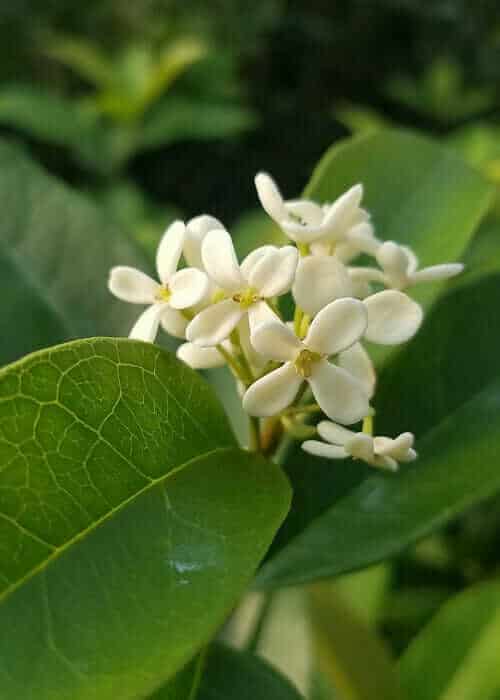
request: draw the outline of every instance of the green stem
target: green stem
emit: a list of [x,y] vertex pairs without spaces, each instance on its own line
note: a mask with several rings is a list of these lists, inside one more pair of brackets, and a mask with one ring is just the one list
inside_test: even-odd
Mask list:
[[304,414],[309,414],[314,413],[321,412],[321,409],[317,403],[296,406],[292,406],[284,410],[281,415],[284,416],[290,416]]
[[203,673],[206,663],[207,657],[208,647],[205,647],[199,654],[195,666],[194,676],[188,698],[188,700],[196,700],[198,693]]
[[251,416],[248,417],[249,437],[249,450],[255,452],[259,451],[261,447],[260,432],[260,422],[258,418]]

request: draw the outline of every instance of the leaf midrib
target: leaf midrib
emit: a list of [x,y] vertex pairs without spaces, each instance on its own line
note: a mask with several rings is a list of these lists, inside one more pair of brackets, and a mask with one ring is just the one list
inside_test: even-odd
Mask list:
[[[54,551],[38,565],[32,569],[20,579],[0,593],[0,605],[13,593],[19,588],[36,575],[44,571],[48,565],[58,558],[67,550],[98,528],[101,524],[115,516],[116,514],[145,493],[156,487],[181,471],[194,465],[197,461],[205,459],[217,454],[237,451],[237,447],[225,446],[227,447],[218,447],[198,455],[171,469],[168,473],[156,478],[150,478],[150,482],[116,506],[112,508],[88,526],[59,546],[54,548]],[[33,537],[32,532],[26,531],[29,536]]]

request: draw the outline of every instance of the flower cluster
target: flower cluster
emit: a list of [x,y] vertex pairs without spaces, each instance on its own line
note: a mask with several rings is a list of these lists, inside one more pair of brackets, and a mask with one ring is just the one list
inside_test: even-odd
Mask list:
[[[289,240],[288,246],[261,245],[239,263],[230,234],[218,220],[205,214],[185,222],[175,221],[160,240],[156,261],[159,283],[132,267],[114,267],[110,273],[109,288],[118,299],[147,306],[130,332],[130,337],[154,343],[160,326],[169,334],[184,341],[177,350],[178,358],[197,370],[227,365],[236,378],[244,407],[257,429],[257,445],[263,446],[258,433],[266,419],[297,437],[318,435],[323,441],[308,439],[301,445],[308,453],[336,459],[351,456],[379,468],[392,470],[416,457],[411,432],[394,438],[372,436],[373,410],[370,405],[375,390],[376,376],[365,342],[393,346],[409,340],[419,330],[423,317],[422,307],[403,291],[419,283],[449,278],[462,270],[462,264],[443,264],[420,269],[417,258],[411,249],[395,242],[378,240],[368,212],[362,207],[363,187],[358,183],[332,203],[319,204],[307,199],[285,200],[271,177],[263,172],[254,179],[262,207]],[[316,412],[325,414],[329,421],[320,421],[316,428],[304,424],[307,416]],[[354,264],[360,256],[373,258],[377,266]],[[283,311],[293,300],[293,314],[288,319]],[[362,431],[355,432],[346,428],[362,421]],[[182,257],[186,265],[178,269]]]

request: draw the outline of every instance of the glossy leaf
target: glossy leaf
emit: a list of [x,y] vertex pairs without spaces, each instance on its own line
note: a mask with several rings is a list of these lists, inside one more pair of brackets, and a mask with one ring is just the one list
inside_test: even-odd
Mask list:
[[117,264],[132,264],[147,270],[148,266],[138,250],[86,198],[73,192],[45,173],[27,157],[23,150],[7,142],[0,142],[0,202],[3,214],[0,223],[0,289],[4,303],[0,323],[0,364],[4,364],[36,349],[74,338],[98,335],[127,335],[141,308],[115,301],[106,288],[110,266]]
[[326,584],[318,584],[310,589],[310,604],[312,633],[319,673],[339,692],[340,697],[352,700],[371,700],[376,697],[386,700],[397,700],[401,697],[397,675],[394,664],[384,644],[335,592],[333,586]]
[[0,523],[1,563],[0,626],[9,632],[0,639],[0,686],[7,698],[44,700],[130,698],[143,697],[179,669],[214,632],[236,601],[265,552],[288,507],[289,488],[278,467],[234,447],[235,442],[226,419],[210,389],[200,377],[156,346],[125,340],[97,339],[72,343],[35,354],[5,369],[0,375]]
[[400,661],[401,678],[409,700],[456,700],[463,698],[469,700],[493,700],[500,692],[500,667],[498,663],[498,655],[500,647],[500,585],[496,583],[487,583],[476,586],[448,601],[410,645]]
[[[280,537],[281,550],[266,564],[260,575],[260,585],[271,587],[313,580],[361,567],[392,555],[500,489],[500,477],[496,466],[500,440],[500,370],[498,365],[499,329],[497,321],[497,301],[500,297],[500,276],[494,276],[460,288],[443,298],[436,306],[416,339],[382,375],[376,405],[376,430],[382,434],[395,434],[408,429],[416,431],[419,459],[411,465],[403,465],[398,475],[380,474],[349,461],[330,462],[293,454],[294,475],[300,473],[306,488],[295,490],[296,503],[306,501],[308,520],[294,509],[292,518]],[[315,486],[313,474],[321,488]]]
[[[259,697],[266,700],[298,700],[302,697],[289,681],[262,659],[250,653],[236,650],[221,644],[215,644],[209,648],[203,662],[199,686],[196,690],[191,684],[191,695],[185,695],[186,686],[174,695],[172,683],[168,685],[153,695],[150,700],[211,700],[254,700]],[[195,671],[194,664],[189,670],[193,679]]]

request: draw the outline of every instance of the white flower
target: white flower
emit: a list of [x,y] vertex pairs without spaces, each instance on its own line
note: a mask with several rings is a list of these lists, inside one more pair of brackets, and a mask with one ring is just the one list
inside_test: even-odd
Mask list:
[[313,316],[328,304],[336,299],[353,296],[351,280],[346,267],[338,260],[330,256],[308,256],[300,259],[298,264],[294,283],[292,289],[293,296],[298,306],[309,315]]
[[199,346],[214,346],[226,339],[241,320],[248,314],[251,327],[273,315],[265,301],[290,291],[294,278],[299,254],[295,247],[287,246],[280,248],[265,245],[249,254],[239,266],[231,237],[225,230],[214,230],[206,234],[202,247],[202,260],[208,275],[221,291],[223,299],[198,313],[187,327],[186,336],[189,341]]
[[335,459],[343,459],[349,457],[362,460],[375,467],[394,471],[398,470],[398,462],[410,462],[416,458],[417,454],[413,448],[414,438],[413,434],[408,432],[403,433],[394,439],[386,437],[373,437],[365,433],[352,431],[329,421],[323,421],[318,424],[317,429],[320,436],[325,442],[311,440],[303,443],[302,448],[307,452],[316,456]]
[[289,327],[280,322],[266,322],[258,326],[252,334],[251,341],[256,350],[265,357],[284,364],[260,378],[249,387],[243,398],[243,407],[251,415],[263,417],[277,415],[293,402],[303,382],[308,381],[317,402],[327,416],[342,423],[350,424],[362,419],[369,411],[368,398],[361,385],[349,372],[329,362],[328,357],[342,352],[358,341],[366,330],[367,314],[362,303],[354,299],[339,299],[326,306],[313,320],[304,341],[299,340]]
[[330,245],[332,241],[345,240],[348,231],[354,226],[368,219],[368,215],[359,206],[363,194],[363,190],[360,184],[353,186],[333,203],[322,206],[308,199],[284,200],[274,180],[267,173],[260,173],[254,178],[259,199],[265,211],[291,239],[297,242],[308,244],[321,239],[327,239]]
[[185,225],[177,220],[167,230],[160,241],[156,257],[156,265],[160,283],[135,268],[122,266],[114,267],[111,271],[108,285],[111,292],[121,300],[136,304],[149,304],[148,308],[139,317],[130,334],[130,338],[153,342],[157,334],[160,320],[165,328],[174,335],[182,335],[186,326],[186,321],[180,312],[199,303],[205,294],[208,286],[207,276],[200,270],[188,267],[177,272],[177,267],[182,253],[185,234]]
[[[210,369],[224,366],[226,361],[223,356],[216,347],[201,347],[197,346],[192,343],[187,342],[180,345],[177,350],[177,357],[193,369]],[[229,341],[223,341],[222,345],[229,354],[232,350]]]
[[409,247],[400,245],[392,241],[386,241],[378,247],[375,256],[378,263],[382,269],[370,268],[351,268],[350,273],[360,283],[367,285],[371,282],[379,282],[392,289],[401,290],[422,282],[437,281],[450,278],[462,272],[465,267],[460,263],[453,263],[441,264],[418,269],[418,258]]
[[362,253],[374,256],[382,242],[375,237],[373,226],[368,220],[357,222],[364,216],[369,217],[365,210],[359,209],[357,218],[353,217],[354,223],[350,222],[342,229],[334,232],[334,236],[321,239],[311,243],[310,247],[312,255],[333,255],[339,260],[345,263],[348,263]]
[[186,224],[186,230],[183,251],[185,260],[189,266],[204,270],[201,251],[203,241],[208,232],[212,230],[223,229],[224,227],[222,223],[214,217],[207,215],[200,215],[189,220]]
[[365,335],[366,339],[377,344],[388,345],[395,345],[405,342],[414,336],[423,321],[423,311],[420,305],[413,300],[408,295],[396,290],[385,290],[370,296],[363,301],[368,317],[368,322]]

